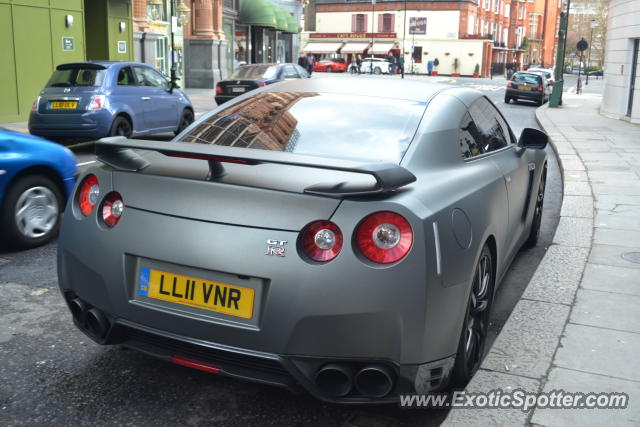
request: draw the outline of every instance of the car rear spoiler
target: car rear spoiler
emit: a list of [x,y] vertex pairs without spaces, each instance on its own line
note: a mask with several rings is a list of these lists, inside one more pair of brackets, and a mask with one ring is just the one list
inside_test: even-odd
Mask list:
[[95,144],[95,150],[98,160],[114,168],[129,171],[140,171],[151,164],[132,149],[156,151],[166,156],[207,160],[210,170],[209,179],[214,179],[224,175],[224,169],[221,163],[234,163],[253,165],[268,163],[365,174],[372,176],[376,182],[375,186],[356,185],[345,182],[317,184],[304,189],[304,193],[334,197],[368,195],[392,191],[416,181],[416,177],[408,170],[394,163],[375,163],[365,164],[339,159],[306,156],[285,152],[211,145],[185,142],[173,142],[127,139],[123,137],[111,137],[98,140]]

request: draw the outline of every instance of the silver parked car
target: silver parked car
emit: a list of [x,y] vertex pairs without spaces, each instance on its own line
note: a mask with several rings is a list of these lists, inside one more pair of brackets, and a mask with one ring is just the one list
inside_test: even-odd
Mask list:
[[489,315],[497,287],[520,247],[536,245],[540,228],[546,177],[545,133],[526,128],[518,140],[497,108],[479,92],[468,89],[420,82],[378,79],[348,80],[288,80],[253,91],[224,104],[195,122],[171,142],[143,141],[109,137],[95,144],[100,164],[84,171],[64,216],[58,254],[59,284],[77,327],[99,344],[121,344],[183,366],[308,392],[324,401],[346,403],[396,402],[400,393],[426,393],[464,384],[477,371],[485,345]]

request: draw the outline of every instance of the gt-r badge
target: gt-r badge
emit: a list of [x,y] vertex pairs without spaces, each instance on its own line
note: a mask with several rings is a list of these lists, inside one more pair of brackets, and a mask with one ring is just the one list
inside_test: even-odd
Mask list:
[[269,239],[267,242],[267,249],[265,254],[270,256],[274,256],[285,257],[285,246],[287,243],[287,241]]

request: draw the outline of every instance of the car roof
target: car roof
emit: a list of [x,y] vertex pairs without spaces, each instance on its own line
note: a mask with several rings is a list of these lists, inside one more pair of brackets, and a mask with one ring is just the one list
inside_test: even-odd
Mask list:
[[308,92],[329,93],[350,95],[373,96],[394,99],[402,99],[420,102],[425,102],[441,91],[456,87],[438,83],[429,83],[417,80],[408,80],[377,78],[355,79],[316,78],[318,79],[298,79],[285,81],[265,88],[264,91],[277,92]]
[[138,62],[124,61],[114,61],[98,60],[93,61],[78,62],[70,63],[66,63],[58,65],[55,69],[60,69],[76,67],[91,66],[95,66],[95,68],[109,68],[115,65],[133,65],[144,66],[154,68],[147,64]]

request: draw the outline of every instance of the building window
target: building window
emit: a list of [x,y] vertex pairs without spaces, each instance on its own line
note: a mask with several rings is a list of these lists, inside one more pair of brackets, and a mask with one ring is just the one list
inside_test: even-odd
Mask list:
[[494,7],[494,13],[498,14],[500,9],[500,0],[495,0]]
[[525,8],[526,7],[522,6],[519,9],[519,19],[523,19],[524,18],[524,14]]
[[362,33],[367,31],[367,15],[365,14],[356,14],[352,15],[352,32],[355,32]]
[[510,6],[509,4],[505,4],[504,9],[504,16],[508,18],[510,17]]
[[531,15],[530,24],[530,39],[537,39],[537,20],[538,16],[536,15]]
[[469,15],[468,22],[468,34],[474,34],[474,29],[478,27],[476,27],[477,23],[475,21],[475,16],[473,15]]
[[147,19],[153,21],[167,21],[166,14],[166,6],[164,0],[151,0],[147,2]]
[[166,64],[167,66],[166,59],[166,38],[162,37],[157,39],[155,44],[156,49],[155,68],[163,72],[166,72]]
[[484,0],[484,2],[483,6],[485,10],[489,10],[490,6],[490,0]]
[[386,33],[390,33],[394,32],[394,21],[395,15],[390,13],[386,13],[378,15],[378,32]]
[[412,58],[413,58],[414,63],[422,63],[422,46],[414,46]]

